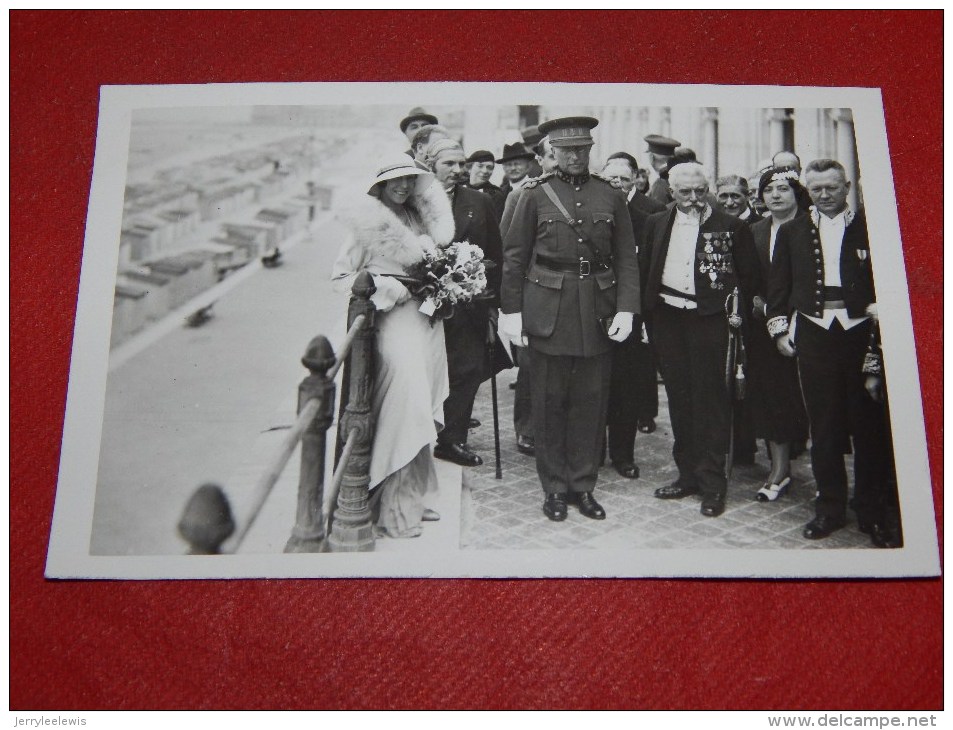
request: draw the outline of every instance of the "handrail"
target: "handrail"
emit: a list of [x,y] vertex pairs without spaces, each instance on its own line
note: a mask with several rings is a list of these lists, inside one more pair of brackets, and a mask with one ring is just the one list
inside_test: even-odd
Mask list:
[[[320,336],[313,338],[301,360],[310,373],[299,385],[297,418],[254,487],[250,507],[237,532],[228,499],[220,487],[213,484],[202,485],[190,498],[179,524],[179,532],[190,544],[190,554],[235,553],[251,529],[299,442],[302,446],[296,521],[284,552],[356,551],[373,550],[374,540],[367,498],[372,427],[370,409],[373,364],[374,306],[369,300],[375,290],[372,277],[365,272],[355,278],[348,315],[349,326],[337,358],[327,338]],[[334,377],[346,362],[344,394],[352,394],[340,418],[339,431],[347,436],[341,456],[331,480],[331,500],[343,511],[337,525],[325,527],[323,496],[327,431],[333,420],[335,393]]]
[[334,364],[328,372],[326,377],[333,380],[349,355],[358,332],[362,329],[367,319],[367,315],[361,314],[356,317],[348,330],[342,343],[340,351]]
[[321,397],[316,397],[308,400],[303,407],[291,429],[285,436],[267,468],[255,485],[251,506],[248,511],[248,517],[234,536],[223,543],[222,553],[235,553],[253,525],[272,490],[306,430],[321,408]]

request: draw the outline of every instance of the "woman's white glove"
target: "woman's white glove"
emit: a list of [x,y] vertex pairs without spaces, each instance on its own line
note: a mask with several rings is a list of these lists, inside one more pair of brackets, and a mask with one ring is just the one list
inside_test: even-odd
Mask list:
[[370,300],[378,311],[383,312],[390,311],[395,306],[409,300],[411,295],[407,287],[395,278],[383,275],[373,275],[373,279],[376,289],[375,293],[371,296]]
[[522,317],[521,312],[506,314],[501,312],[499,316],[498,331],[502,339],[508,340],[517,346],[527,347],[528,342],[523,333]]
[[622,342],[626,340],[632,332],[634,314],[630,312],[617,312],[614,317],[608,331],[608,335],[610,339],[616,342]]

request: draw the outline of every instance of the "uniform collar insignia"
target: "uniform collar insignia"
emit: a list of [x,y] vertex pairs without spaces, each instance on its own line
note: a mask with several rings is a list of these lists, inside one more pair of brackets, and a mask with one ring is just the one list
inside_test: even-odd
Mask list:
[[[819,227],[821,213],[813,205],[810,209],[810,217],[815,228]],[[848,207],[844,211],[845,227],[850,226],[855,217],[855,213]]]
[[580,175],[571,175],[558,168],[557,167],[555,174],[559,179],[572,185],[579,185],[583,184],[589,180],[591,176],[588,172],[586,172]]

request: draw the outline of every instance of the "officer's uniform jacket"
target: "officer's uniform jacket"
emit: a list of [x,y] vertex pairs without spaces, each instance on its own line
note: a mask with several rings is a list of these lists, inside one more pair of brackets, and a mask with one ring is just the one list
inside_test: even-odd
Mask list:
[[[501,308],[504,313],[522,312],[523,327],[532,348],[551,355],[592,356],[608,352],[611,345],[600,320],[610,318],[618,311],[640,313],[639,277],[636,247],[624,193],[596,175],[574,177],[558,172],[528,182],[521,194],[505,237]],[[543,183],[548,183],[566,210],[576,218],[573,227],[544,191]],[[573,271],[555,270],[538,261],[540,257],[572,266]]]
[[[750,227],[744,222],[709,206],[699,227],[694,264],[695,295],[698,315],[724,314],[726,299],[737,285],[742,295],[743,305],[739,310],[744,311],[760,288],[761,274]],[[656,307],[659,300],[663,272],[677,209],[673,208],[648,217],[641,260],[647,262],[648,270],[644,277],[643,310],[648,314]]]
[[[769,333],[776,338],[788,332],[789,318],[796,310],[818,319],[823,317],[825,296],[825,267],[833,262],[825,262],[818,228],[819,212],[814,208],[809,215],[800,216],[782,225],[778,230],[768,283],[767,316]],[[848,212],[848,218],[842,243],[839,263],[842,294],[848,316],[853,318],[864,317],[866,308],[876,300],[870,257],[868,234],[864,214]]]

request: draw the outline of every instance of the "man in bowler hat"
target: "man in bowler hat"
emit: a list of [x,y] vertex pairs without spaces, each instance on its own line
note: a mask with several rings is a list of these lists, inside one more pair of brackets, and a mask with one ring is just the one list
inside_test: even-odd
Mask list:
[[[422,107],[416,107],[411,109],[407,116],[402,119],[399,125],[401,131],[411,143],[417,131],[426,125],[438,125],[438,118],[428,113]],[[406,152],[410,157],[414,157],[412,145]]]
[[525,184],[505,237],[500,326],[502,336],[528,346],[536,445],[537,470],[545,495],[543,513],[552,521],[566,520],[568,501],[576,503],[581,514],[592,519],[605,519],[606,512],[593,496],[602,450],[608,400],[612,341],[623,342],[632,331],[639,311],[639,279],[635,243],[624,194],[608,182],[589,173],[589,157],[593,142],[591,130],[599,121],[587,116],[551,120],[540,125],[540,132],[548,135],[557,161],[556,171]]
[[535,161],[535,154],[527,149],[523,144],[518,142],[504,146],[502,156],[495,162],[503,166],[505,178],[500,188],[508,197],[512,192],[520,190],[531,178],[529,174],[532,165]]

